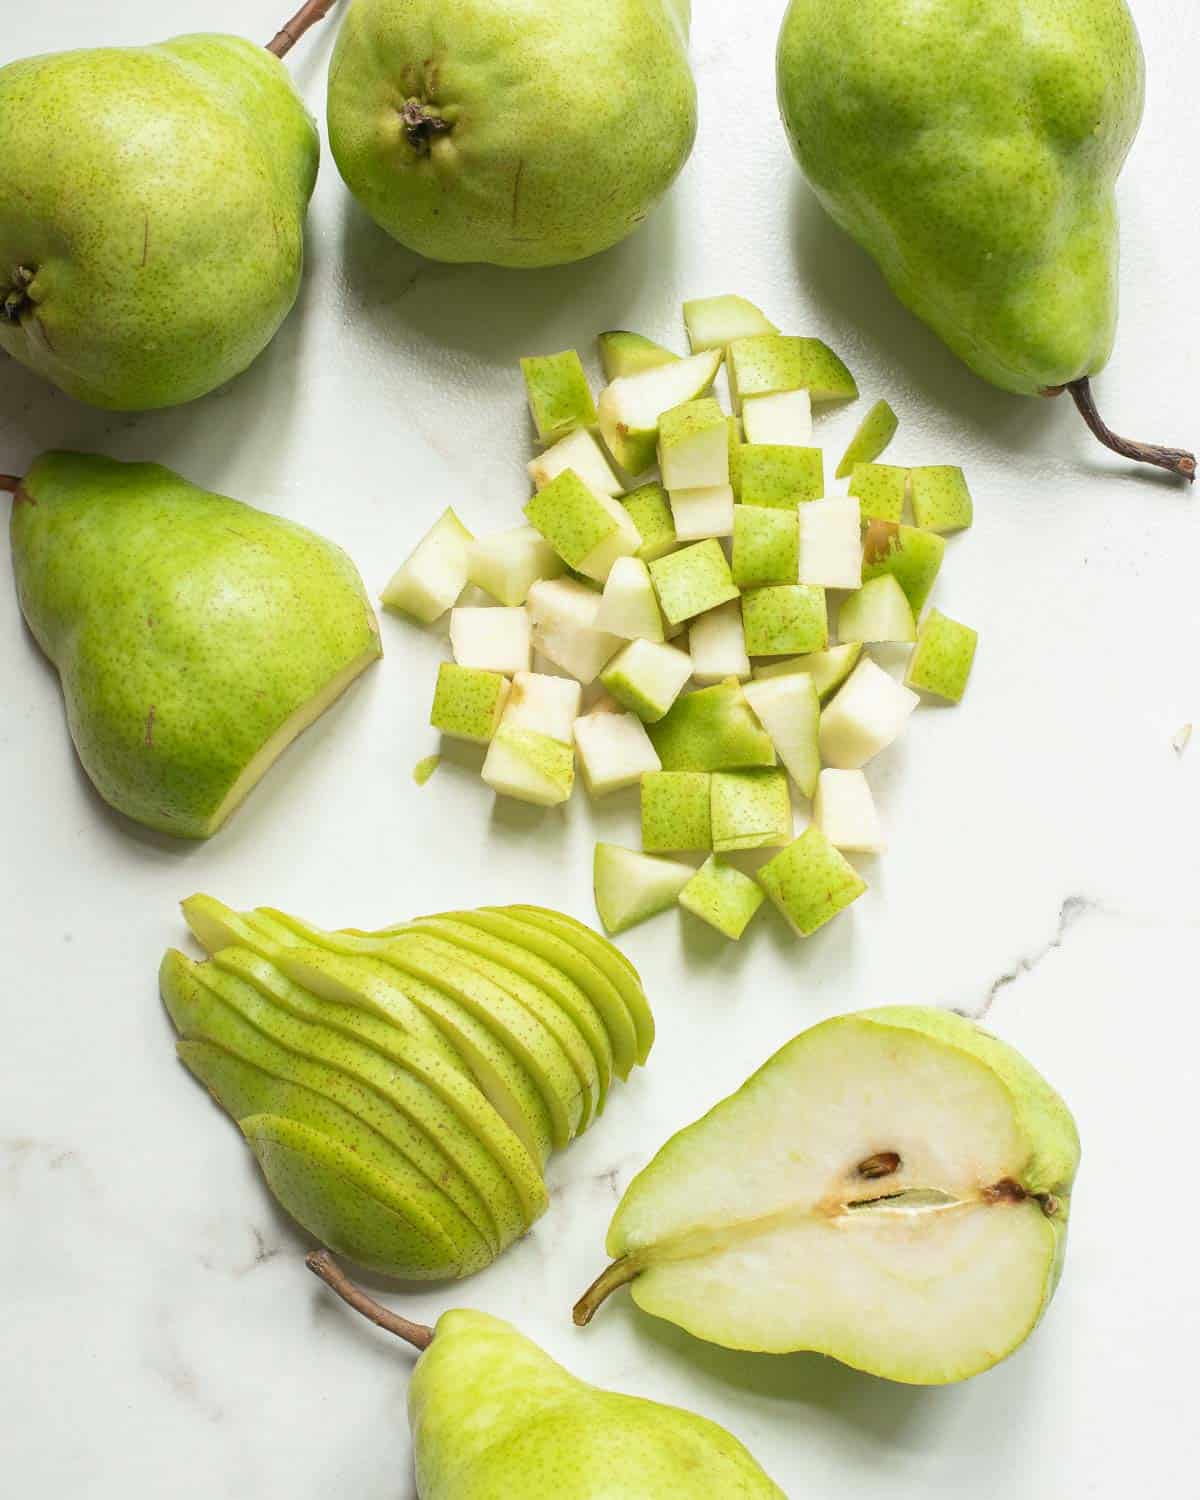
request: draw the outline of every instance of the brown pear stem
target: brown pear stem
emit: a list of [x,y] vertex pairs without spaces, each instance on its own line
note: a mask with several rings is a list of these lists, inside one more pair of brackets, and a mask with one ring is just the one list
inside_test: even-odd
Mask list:
[[15,495],[19,490],[22,482],[19,477],[7,474],[0,474],[0,491],[5,491]]
[[392,1312],[367,1294],[347,1277],[327,1249],[308,1253],[306,1266],[333,1290],[342,1300],[372,1323],[404,1340],[419,1351],[427,1349],[434,1338],[434,1331],[426,1325],[418,1324]]
[[306,0],[297,13],[285,23],[265,48],[277,57],[283,58],[310,28],[324,18],[337,0]]
[[617,1289],[635,1279],[642,1269],[635,1257],[627,1256],[612,1263],[592,1284],[573,1307],[573,1320],[576,1326],[582,1327],[587,1326],[602,1303]]
[[1191,483],[1196,479],[1197,457],[1189,451],[1123,439],[1112,431],[1103,420],[1096,406],[1090,380],[1083,378],[1063,387],[1050,390],[1046,393],[1052,396],[1060,394],[1063,389],[1069,392],[1086,424],[1099,441],[1113,452],[1137,462],[1159,467],[1182,477]]

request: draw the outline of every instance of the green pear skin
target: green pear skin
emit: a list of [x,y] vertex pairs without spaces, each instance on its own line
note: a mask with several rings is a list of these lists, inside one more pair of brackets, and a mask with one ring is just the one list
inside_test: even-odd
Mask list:
[[243,371],[267,345],[297,299],[303,260],[303,224],[318,170],[319,137],[284,65],[266,49],[231,35],[194,35],[147,47],[81,50],[23,59],[0,71],[0,347],[74,397],[105,409],[132,410],[172,406],[201,396]]
[[527,267],[555,265],[588,257],[622,240],[640,224],[671,184],[690,153],[696,130],[696,93],[686,54],[688,7],[673,0],[610,0],[601,7],[575,0],[352,0],[339,31],[329,73],[328,126],[333,157],[352,194],[390,236],[430,259]]
[[84,768],[105,801],[139,823],[181,837],[202,838],[214,833],[282,750],[381,654],[376,620],[355,567],[342,550],[299,525],[199,488],[159,465],[122,463],[91,455],[55,452],[36,460],[13,497],[11,532],[16,588],[28,627],[61,677],[70,732]]

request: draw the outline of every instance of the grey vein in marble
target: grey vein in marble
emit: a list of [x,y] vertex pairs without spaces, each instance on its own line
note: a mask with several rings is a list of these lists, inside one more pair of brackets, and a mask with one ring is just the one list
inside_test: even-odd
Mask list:
[[973,1010],[959,1009],[958,1013],[978,1022],[987,1017],[1000,993],[1034,970],[1047,956],[1061,948],[1069,931],[1085,916],[1100,909],[1098,903],[1086,897],[1073,895],[1063,901],[1059,910],[1055,933],[1050,940],[1032,953],[1021,956],[1014,965],[992,981],[981,1004]]

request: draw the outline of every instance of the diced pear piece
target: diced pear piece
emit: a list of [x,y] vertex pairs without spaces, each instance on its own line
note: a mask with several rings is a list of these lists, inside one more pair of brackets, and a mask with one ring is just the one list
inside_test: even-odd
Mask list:
[[622,557],[615,562],[606,581],[596,621],[596,628],[628,640],[641,639],[660,643],[664,638],[663,621],[647,564],[635,557]]
[[534,644],[547,659],[585,686],[592,682],[624,643],[621,638],[596,629],[595,624],[601,603],[601,594],[574,579],[563,578],[535,583],[530,589],[528,603]]
[[835,477],[839,479],[850,476],[857,465],[874,462],[884,451],[890,443],[898,428],[898,418],[889,403],[884,399],[876,402],[859,425],[836,471]]
[[736,416],[727,416],[729,480],[736,502],[740,503],[741,494],[743,453],[746,446],[742,438],[742,428],[740,418]]
[[711,825],[713,849],[719,853],[788,844],[792,835],[792,812],[786,772],[777,768],[757,768],[737,771],[713,772],[711,787]]
[[600,431],[615,461],[632,476],[640,475],[655,462],[659,420],[663,413],[675,407],[703,396],[711,386],[722,359],[721,351],[713,350],[613,380],[602,393],[598,405]]
[[481,772],[482,780],[498,794],[541,806],[554,806],[566,802],[571,794],[574,778],[574,752],[570,745],[535,731],[523,729],[502,723],[492,740]]
[[689,656],[675,647],[645,640],[633,640],[628,643],[601,673],[601,682],[611,695],[646,723],[656,722],[668,712],[691,676],[692,664]]
[[909,479],[909,469],[874,463],[856,463],[852,472],[849,493],[859,498],[862,520],[881,520],[899,524],[902,520]]
[[905,682],[910,687],[954,703],[960,702],[964,694],[976,651],[978,636],[975,630],[951,619],[932,607],[922,622],[916,636],[916,646],[908,665]]
[[678,361],[680,356],[640,334],[624,330],[612,330],[601,333],[598,337],[599,352],[606,380],[611,381]]
[[570,568],[601,583],[605,581],[613,563],[619,556],[632,556],[641,547],[641,536],[627,510],[615,499],[591,489],[574,470],[566,469],[534,495],[525,507],[526,518],[545,538]]
[[525,603],[532,585],[538,580],[559,577],[566,566],[548,543],[535,528],[525,525],[471,541],[467,545],[467,576],[470,583],[483,590],[505,606],[518,606]]
[[809,501],[798,507],[799,539],[799,583],[841,589],[858,589],[862,578],[862,548],[859,503],[854,496]]
[[827,765],[840,769],[859,769],[897,738],[919,701],[918,695],[897,682],[872,660],[864,657],[844,685],[822,712],[819,735],[821,759]]
[[743,594],[743,619],[747,649],[751,656],[780,655],[824,650],[828,643],[828,621],[825,591],[822,587],[796,584],[752,589]]
[[792,777],[803,796],[811,798],[815,792],[820,764],[818,740],[820,715],[819,697],[813,677],[803,672],[796,672],[786,676],[751,682],[744,687],[746,699],[769,736],[781,763]]
[[738,295],[729,294],[684,302],[683,313],[692,353],[728,346],[735,339],[765,334],[776,334],[780,331],[754,304]]
[[592,712],[575,720],[574,738],[585,783],[591,796],[598,797],[638,784],[645,773],[661,769],[661,762],[640,719],[634,714],[621,711],[615,700],[610,700],[612,709],[593,708]]
[[973,520],[973,502],[962,468],[954,466],[926,466],[912,469],[910,474],[911,500],[914,520],[919,528],[940,534],[953,532],[970,527]]
[[731,940],[739,940],[765,898],[765,892],[755,881],[735,867],[719,860],[713,854],[680,891],[678,901],[682,907]]
[[691,866],[601,842],[596,845],[594,860],[594,891],[597,910],[607,934],[615,935],[674,906],[680,892],[696,873]]
[[503,725],[537,732],[567,744],[572,743],[574,724],[579,714],[581,691],[579,683],[568,678],[528,672],[519,672],[514,676],[510,693],[501,721]]
[[682,549],[650,563],[649,568],[663,613],[671,625],[680,623],[738,597],[739,591],[733,580],[725,554],[718,540],[708,539]]
[[676,489],[669,492],[670,504],[676,536],[679,542],[689,542],[732,535],[735,504],[732,487],[727,484],[718,484],[710,487],[690,489]]
[[776,765],[776,754],[769,736],[752,710],[740,684],[735,681],[697,690],[678,699],[670,712],[647,731],[666,771],[708,771]]
[[746,398],[742,408],[742,419],[746,445],[794,446],[806,449],[811,448],[813,433],[811,398],[806,390],[799,390]]
[[613,471],[600,445],[592,433],[585,428],[577,428],[529,463],[526,467],[537,489],[542,489],[565,470],[572,469],[594,492],[611,496],[621,495],[623,487]]
[[531,628],[529,615],[523,607],[471,607],[457,607],[451,613],[450,642],[456,664],[461,666],[501,673],[510,677],[517,672],[529,670],[531,662]]
[[641,790],[641,821],[643,848],[648,851],[664,852],[698,850],[709,851],[712,847],[711,818],[711,778],[707,773],[658,771],[643,775]]
[[820,773],[813,805],[813,822],[835,848],[846,852],[883,853],[887,845],[867,779],[861,770],[825,768]]
[[866,892],[866,883],[816,826],[811,824],[803,834],[757,871],[757,879],[773,903],[798,934],[809,936]]
[[447,737],[483,744],[490,742],[500,721],[511,688],[507,678],[498,673],[442,662],[439,669],[430,721],[431,726]]
[[780,509],[748,505],[735,506],[731,570],[734,581],[741,589],[780,584],[795,584],[798,580],[799,550],[799,530],[796,507]]
[[744,680],[750,677],[750,663],[746,652],[740,602],[733,600],[694,618],[690,623],[688,643],[694,681],[702,686],[723,682],[731,678]]
[[883,643],[910,643],[916,639],[916,628],[911,607],[894,575],[886,574],[869,581],[843,601],[838,614],[838,636],[844,642]]
[[919,616],[939,571],[945,550],[945,540],[936,533],[905,525],[873,520],[867,525],[864,537],[862,579],[864,583],[884,574],[893,574],[902,587],[915,616]]
[[543,443],[554,443],[576,428],[594,426],[597,420],[596,408],[578,353],[573,349],[552,355],[522,358],[520,362],[530,410],[539,440]]
[[729,484],[729,450],[727,418],[718,402],[710,396],[681,404],[663,413],[658,423],[658,457],[662,481],[668,491],[697,489]]
[[757,680],[797,674],[810,675],[820,700],[823,704],[847,679],[858,663],[862,650],[862,642],[848,642],[831,647],[825,651],[794,657],[784,661],[755,664],[751,674]]
[[747,398],[803,389],[817,402],[854,399],[858,397],[858,389],[853,377],[841,359],[822,340],[776,334],[763,334],[734,340],[728,350],[730,381],[735,400],[741,402]]
[[742,446],[740,458],[740,504],[794,510],[798,503],[821,498],[825,492],[823,452],[818,448],[769,443],[749,443]]
[[473,539],[471,533],[448,507],[393,576],[381,595],[381,603],[386,607],[400,611],[425,624],[434,622],[456,603],[468,581],[467,546]]
[[649,564],[675,550],[677,544],[670,504],[665,490],[659,482],[652,481],[625,495],[621,501],[638,530],[642,543],[635,555]]

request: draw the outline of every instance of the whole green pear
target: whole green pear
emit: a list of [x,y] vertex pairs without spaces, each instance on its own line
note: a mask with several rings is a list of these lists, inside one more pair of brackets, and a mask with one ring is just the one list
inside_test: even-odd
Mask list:
[[0,347],[72,396],[100,407],[127,411],[171,406],[201,396],[244,370],[269,342],[296,300],[302,271],[304,218],[318,168],[318,133],[278,56],[248,41],[227,35],[192,35],[154,46],[81,50],[24,59],[0,71]]
[[572,262],[610,247],[637,227],[672,183],[690,153],[696,130],[696,91],[685,54],[691,7],[684,0],[481,0],[352,0],[339,32],[329,74],[328,123],[332,154],[350,190],[377,222],[400,243],[435,260],[531,267]]
[[357,1310],[423,1351],[410,1386],[408,1403],[419,1500],[605,1500],[783,1500],[783,1494],[737,1439],[714,1423],[686,1410],[599,1389],[577,1379],[506,1322],[474,1310],[445,1312],[433,1330],[395,1316],[349,1283],[326,1251],[309,1255],[308,1266]]
[[81,761],[103,799],[128,816],[155,829],[187,837],[206,837],[218,828],[276,758],[381,652],[375,618],[354,565],[340,549],[297,524],[201,489],[156,464],[126,464],[91,455],[57,452],[39,457],[22,481],[2,480],[15,490],[11,524],[13,564],[19,601],[30,629],[61,677],[70,731]]
[[779,40],[777,71],[781,114],[801,166],[828,213],[876,259],[894,292],[980,376],[1007,391],[1028,396],[1070,392],[1097,437],[1118,452],[1194,478],[1194,456],[1115,438],[1097,414],[1088,381],[1109,363],[1117,327],[1119,247],[1115,184],[1142,119],[1145,63],[1133,18],[1124,0],[791,0]]

